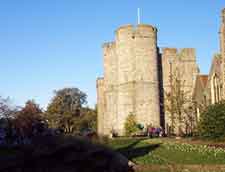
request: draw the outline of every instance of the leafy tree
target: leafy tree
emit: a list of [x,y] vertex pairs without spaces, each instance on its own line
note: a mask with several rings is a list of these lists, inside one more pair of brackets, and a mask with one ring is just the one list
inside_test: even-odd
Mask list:
[[200,136],[204,137],[205,138],[218,140],[223,139],[225,138],[225,101],[223,101],[218,103],[211,105],[210,104],[202,114],[201,113],[199,125]]
[[137,122],[136,121],[136,116],[133,114],[129,114],[128,117],[127,117],[124,125],[125,129],[125,134],[128,136],[130,136],[135,133],[139,130],[137,126],[138,126]]
[[98,130],[97,129],[97,110],[95,106],[95,109],[93,109],[86,107],[87,108],[82,108],[81,112],[82,116],[81,114],[81,119],[79,121],[77,125],[78,125],[79,130],[85,129],[88,128],[94,131]]
[[87,102],[87,95],[83,92],[81,91],[77,88],[65,88],[54,92],[56,93],[52,100],[47,109],[46,116],[49,122],[50,126],[54,127],[61,128],[67,133],[71,133],[76,129],[75,125],[79,116],[81,116],[81,112],[82,106],[86,104]]

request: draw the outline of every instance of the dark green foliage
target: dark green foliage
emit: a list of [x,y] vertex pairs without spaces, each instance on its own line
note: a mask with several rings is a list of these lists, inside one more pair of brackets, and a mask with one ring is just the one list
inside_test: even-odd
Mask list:
[[77,121],[81,115],[81,111],[83,104],[84,106],[87,102],[87,95],[83,92],[81,91],[77,88],[66,88],[59,90],[55,91],[55,95],[52,100],[47,109],[46,115],[45,115],[49,123],[50,127],[55,128],[60,128],[64,130],[64,132],[69,133],[73,133],[76,129],[75,125]]
[[207,108],[201,115],[199,126],[200,136],[201,136],[208,139],[214,139],[218,140],[223,139],[225,138],[225,103],[224,101],[213,105],[208,106]]
[[68,114],[68,113],[73,116],[80,116],[81,107],[87,103],[87,95],[83,92],[77,88],[65,88],[63,89],[62,89],[55,91],[55,95],[52,100],[50,104],[48,106],[48,112],[52,114],[58,114],[62,115],[64,114]]
[[82,113],[80,120],[79,119],[78,124],[79,130],[86,129],[88,129],[86,128],[93,130],[91,131],[96,131],[97,129],[97,111],[96,107],[95,109],[93,109],[86,107],[87,108],[82,108],[81,111],[81,115]]
[[84,107],[84,106],[87,102],[87,95],[83,92],[81,91],[77,88],[65,88],[54,92],[56,93],[46,111],[45,116],[51,128],[58,128],[63,129],[65,133],[74,134],[79,134],[81,130],[82,131],[88,129],[93,130],[91,131],[96,131],[97,111],[97,109],[92,109],[88,107]]

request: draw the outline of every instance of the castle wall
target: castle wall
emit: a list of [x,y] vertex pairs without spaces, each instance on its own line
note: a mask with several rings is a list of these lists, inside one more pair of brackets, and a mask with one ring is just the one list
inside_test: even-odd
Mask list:
[[221,16],[222,20],[220,31],[220,46],[221,50],[220,50],[222,58],[222,74],[223,78],[222,76],[223,86],[223,92],[221,93],[224,100],[225,98],[225,9],[223,9],[222,12]]
[[163,49],[162,57],[163,73],[163,81],[164,89],[168,91],[169,91],[170,87],[170,76],[172,73],[172,77],[175,73],[179,75],[181,80],[184,82],[184,88],[185,90],[190,92],[190,96],[192,94],[196,76],[199,72],[199,70],[196,61],[195,49],[191,48],[185,48],[178,50],[174,48],[167,48]]
[[[171,91],[171,74],[173,80],[176,74],[181,81],[182,81],[183,85],[183,89],[190,98],[191,98],[193,93],[197,74],[199,73],[199,70],[196,61],[195,49],[191,48],[184,48],[179,50],[175,48],[165,48],[163,49],[162,58],[163,78],[163,82],[164,96],[165,101],[163,102],[166,102],[166,93],[170,93]],[[166,127],[168,130],[168,126],[171,126],[170,115],[165,109],[165,122],[167,127]]]
[[[115,42],[103,44],[104,64],[104,83],[99,91],[98,100],[100,104],[104,104],[104,108],[100,105],[99,113],[104,110],[103,115],[98,118],[99,128],[104,135],[109,135],[113,130],[120,135],[124,135],[124,124],[128,115],[134,113],[137,117],[137,121],[145,126],[151,123],[156,126],[160,126],[159,90],[158,67],[157,40],[157,29],[149,25],[139,25],[135,27],[131,25],[126,25],[117,29],[115,35],[116,35]],[[104,97],[104,103],[99,99]],[[103,89],[104,94],[101,94]]]
[[175,48],[163,48],[162,57],[162,61],[163,77],[163,81],[164,91],[165,89],[169,91],[168,88],[169,90],[170,84],[170,79],[171,71],[175,69],[176,68],[173,68],[174,65],[177,66],[177,59],[176,61],[177,55],[177,49]]
[[106,84],[109,88],[106,89],[111,89],[110,87],[117,84],[117,64],[116,47],[115,42],[109,42],[111,43],[107,43],[103,44],[103,51],[104,69],[104,77]]
[[[114,131],[120,135],[124,135],[124,124],[128,115],[132,113],[136,115],[138,123],[142,124],[146,127],[149,123],[155,126],[160,126],[160,108],[159,81],[163,80],[164,100],[166,99],[165,92],[170,92],[170,75],[173,75],[178,72],[184,83],[183,87],[185,92],[189,92],[190,96],[192,96],[195,80],[198,73],[198,67],[196,63],[195,49],[190,48],[186,48],[178,50],[174,48],[164,48],[162,55],[158,55],[157,40],[157,29],[149,25],[139,25],[135,27],[131,25],[125,25],[116,30],[115,35],[115,42],[103,44],[104,64],[104,79],[98,89],[98,95],[99,113],[102,112],[98,118],[99,122],[98,126],[101,134],[108,135],[113,131]],[[165,123],[170,125],[169,113],[165,113]],[[159,75],[159,65],[162,69],[162,75]],[[162,60],[162,65],[160,64],[159,60]]]
[[97,86],[96,84],[97,90],[97,108],[98,112],[96,113],[98,113],[97,118],[97,130],[98,134],[103,135],[104,135],[104,122],[105,106],[105,96],[104,92],[105,94],[104,85],[104,78],[98,78],[97,81]]
[[[219,65],[213,64],[213,72],[210,72],[207,82],[204,79],[204,86],[199,80],[194,94],[194,87],[199,70],[196,61],[195,49],[191,48],[178,49],[174,48],[164,48],[161,55],[157,47],[157,29],[149,25],[139,25],[135,27],[131,25],[122,26],[115,31],[115,41],[111,43],[107,43],[103,45],[104,61],[104,78],[97,79],[98,109],[98,134],[109,135],[112,130],[116,132],[120,135],[124,135],[124,124],[128,115],[132,113],[136,115],[138,122],[145,125],[152,124],[157,127],[160,123],[162,127],[172,125],[165,107],[166,98],[165,93],[171,92],[171,82],[170,78],[176,73],[183,82],[183,90],[191,97],[195,94],[196,98],[201,102],[208,102],[210,103],[219,101],[223,97],[225,100],[225,8],[222,11],[222,22],[220,32],[221,60]],[[204,88],[204,94],[196,94],[196,92]],[[220,72],[217,71],[218,67]]]
[[104,123],[103,127],[104,131],[104,135],[108,135],[114,128],[117,122],[117,82],[118,72],[117,74],[118,67],[117,63],[118,63],[116,52],[116,46],[114,42],[110,42],[112,43],[106,43],[103,45],[104,71],[104,77],[105,83],[104,87],[105,91],[105,97],[106,103],[105,108],[104,119]]

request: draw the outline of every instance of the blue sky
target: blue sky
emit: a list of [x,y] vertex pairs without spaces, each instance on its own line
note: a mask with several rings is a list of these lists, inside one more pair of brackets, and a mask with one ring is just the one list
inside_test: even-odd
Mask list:
[[0,0],[0,95],[5,97],[10,96],[15,104],[22,105],[27,99],[35,99],[42,107],[46,107],[53,95],[53,91],[65,87],[77,87],[88,94],[88,99],[89,105],[93,106],[96,102],[96,86],[95,81],[98,76],[102,76],[103,70],[101,45],[105,42],[114,40],[114,30],[121,25],[128,24],[136,24],[137,20],[137,8],[141,7],[141,19],[142,23],[155,25],[158,29],[158,43],[159,47],[192,47],[197,49],[197,61],[203,74],[208,72],[213,54],[219,51],[219,39],[218,34],[220,22],[220,10],[225,7],[225,0],[159,0],[155,1],[151,0],[73,0]]

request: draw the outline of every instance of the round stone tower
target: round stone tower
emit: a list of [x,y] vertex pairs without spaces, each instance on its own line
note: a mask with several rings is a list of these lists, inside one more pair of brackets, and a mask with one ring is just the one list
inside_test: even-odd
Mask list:
[[116,32],[116,52],[118,60],[118,118],[119,118],[117,126],[119,133],[123,134],[124,130],[124,123],[128,115],[132,113],[136,115],[138,122],[144,125],[152,124],[155,126],[159,126],[160,122],[159,95],[158,63],[157,44],[157,29],[150,25],[145,25],[141,24],[136,27],[129,25],[120,27]]
[[135,63],[135,59],[133,51],[133,39],[134,29],[132,25],[126,25],[128,26],[123,26],[119,28],[116,32],[116,52],[118,60],[118,89],[117,87],[118,95],[118,108],[117,106],[118,116],[117,114],[118,119],[116,127],[116,130],[120,136],[124,134],[124,124],[126,119],[129,114],[134,113],[134,95]]

